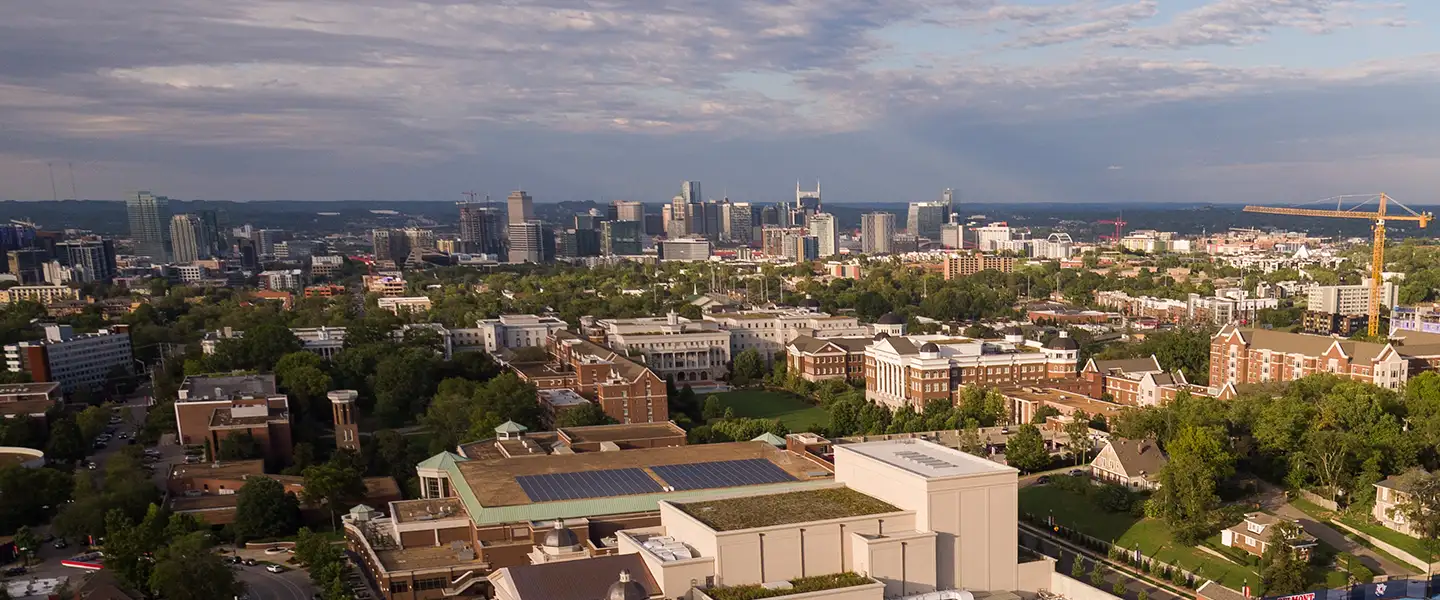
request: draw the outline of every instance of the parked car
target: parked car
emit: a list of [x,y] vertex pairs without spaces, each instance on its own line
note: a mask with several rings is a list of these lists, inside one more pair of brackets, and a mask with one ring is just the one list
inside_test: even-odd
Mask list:
[[57,549],[64,549],[68,547],[68,544],[63,538],[61,539],[54,540],[53,547]]
[[272,573],[276,573],[276,574],[284,572],[286,570],[283,566],[276,564],[271,564],[266,566],[266,570]]
[[1069,473],[1070,476],[1082,476],[1086,475],[1086,471],[1082,469],[1072,469]]
[[247,558],[242,561],[244,565],[249,566],[256,566],[259,562],[252,558]]

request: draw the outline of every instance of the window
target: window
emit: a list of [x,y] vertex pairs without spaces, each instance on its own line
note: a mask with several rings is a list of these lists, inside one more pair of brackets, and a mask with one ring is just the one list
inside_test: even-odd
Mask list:
[[401,581],[392,581],[389,585],[389,591],[392,593],[404,593],[409,591],[409,586],[407,582]]

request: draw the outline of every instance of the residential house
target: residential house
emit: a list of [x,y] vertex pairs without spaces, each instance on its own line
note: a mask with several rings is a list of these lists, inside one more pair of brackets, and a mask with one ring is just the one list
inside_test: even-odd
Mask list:
[[[1226,529],[1221,531],[1222,545],[1240,549],[1257,556],[1263,555],[1268,547],[1275,532],[1275,526],[1288,520],[1267,513],[1255,512],[1246,514],[1243,521]],[[1290,542],[1290,546],[1294,549],[1301,560],[1308,561],[1311,553],[1317,544],[1314,537],[1301,530],[1299,536]]]
[[1135,489],[1153,490],[1159,488],[1159,473],[1168,462],[1168,458],[1153,439],[1138,440],[1115,437],[1111,439],[1091,463],[1092,477],[1103,482]]

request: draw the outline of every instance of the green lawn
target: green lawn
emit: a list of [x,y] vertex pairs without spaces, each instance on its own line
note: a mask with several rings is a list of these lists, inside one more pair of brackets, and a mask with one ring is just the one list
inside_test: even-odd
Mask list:
[[[1331,511],[1301,498],[1290,500],[1291,505],[1321,522],[1339,522],[1403,550],[1422,560],[1433,561],[1432,555],[1417,538],[1410,537],[1362,518],[1356,518]],[[1370,543],[1336,527],[1342,533],[1356,542],[1388,558],[1397,564],[1408,568],[1412,567],[1408,563],[1393,556]]]
[[1158,520],[1108,512],[1098,507],[1087,497],[1050,486],[1032,486],[1018,490],[1020,510],[1043,519],[1052,515],[1059,524],[1114,543],[1128,549],[1138,547],[1145,556],[1193,571],[1233,589],[1240,590],[1246,583],[1258,589],[1260,578],[1254,570],[1202,552],[1194,547],[1180,544],[1172,538],[1166,525]]
[[760,391],[733,391],[715,394],[727,408],[733,408],[736,416],[771,419],[778,419],[792,431],[806,431],[813,425],[828,425],[830,416],[826,410],[808,403],[798,396],[782,392]]

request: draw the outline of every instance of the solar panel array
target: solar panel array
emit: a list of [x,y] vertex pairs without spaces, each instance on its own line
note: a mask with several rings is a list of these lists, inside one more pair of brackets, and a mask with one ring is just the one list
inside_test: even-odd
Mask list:
[[754,485],[795,481],[794,477],[767,459],[745,459],[713,462],[658,466],[650,468],[676,490],[689,490],[719,488],[742,485]]
[[618,469],[552,474],[517,476],[516,481],[532,502],[542,502],[655,493],[662,491],[658,483],[641,469],[637,468]]

